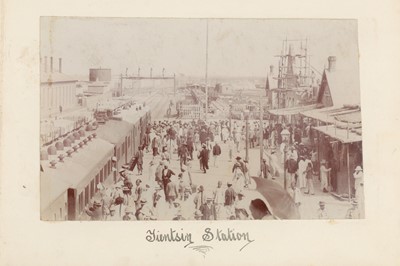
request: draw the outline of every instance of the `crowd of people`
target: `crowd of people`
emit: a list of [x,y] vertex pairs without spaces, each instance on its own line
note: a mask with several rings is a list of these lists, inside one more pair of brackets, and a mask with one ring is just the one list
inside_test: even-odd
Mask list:
[[[99,185],[99,193],[91,207],[86,209],[86,213],[94,220],[192,220],[265,219],[272,216],[266,204],[260,199],[256,201],[245,201],[246,190],[251,182],[248,161],[244,160],[239,156],[233,158],[240,148],[240,143],[244,137],[243,127],[235,123],[230,130],[228,121],[222,121],[206,123],[202,121],[182,123],[178,120],[173,121],[160,121],[148,125],[141,146],[130,162],[119,170],[119,178],[112,186]],[[192,171],[198,159],[199,169],[206,174],[210,167],[218,168],[222,151],[220,143],[229,147],[229,151],[225,158],[232,163],[232,179],[227,182],[218,181],[214,189],[207,189],[201,184],[195,184],[192,179]],[[143,177],[144,153],[151,153],[149,164],[148,175]],[[173,160],[179,160],[179,171],[173,170],[171,166]]]
[[[246,191],[251,183],[249,162],[239,156],[246,133],[245,124],[235,120],[232,124],[225,120],[207,122],[199,121],[164,120],[148,124],[140,148],[130,162],[119,171],[119,178],[113,185],[107,187],[102,184],[99,188],[100,195],[86,212],[93,220],[190,220],[194,219],[211,220],[234,219],[256,219],[254,204],[272,217],[270,211],[265,209],[260,203],[246,200]],[[309,129],[298,126],[294,127],[277,124],[260,126],[259,121],[253,121],[248,124],[249,147],[254,148],[260,144],[261,129],[263,145],[265,150],[263,162],[258,173],[258,177],[275,179],[283,175],[286,170],[287,191],[293,198],[297,206],[301,205],[302,195],[315,195],[314,179],[319,176],[322,192],[331,191],[329,179],[330,168],[324,159],[319,162],[316,149],[301,142]],[[198,169],[204,173],[211,172],[210,168],[218,168],[221,160],[232,164],[232,178],[227,182],[219,181],[214,189],[205,189],[203,184],[195,184],[192,179],[192,172]],[[361,192],[362,180],[362,170],[359,165],[357,175],[360,181],[356,183],[356,198],[362,200]],[[151,154],[148,164],[143,163],[145,153]],[[171,167],[173,160],[179,160],[179,169]],[[286,140],[281,132],[286,129],[291,135]],[[143,176],[144,165],[148,165],[148,174]],[[226,154],[222,154],[221,144],[227,147]],[[320,208],[317,212],[317,217],[326,217],[320,214]]]

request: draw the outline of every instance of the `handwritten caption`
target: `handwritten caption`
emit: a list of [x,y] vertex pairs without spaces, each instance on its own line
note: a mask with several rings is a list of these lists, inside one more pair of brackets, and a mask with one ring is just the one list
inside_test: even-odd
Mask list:
[[201,241],[202,245],[195,245],[195,240],[193,236],[192,232],[185,232],[182,227],[180,230],[171,228],[167,231],[162,232],[162,231],[154,229],[147,230],[145,238],[149,243],[158,242],[165,242],[169,243],[174,242],[180,242],[184,243],[184,248],[188,247],[205,254],[209,251],[213,249],[213,247],[209,245],[213,242],[240,242],[244,245],[238,250],[241,251],[247,246],[256,240],[251,238],[249,232],[239,232],[232,228],[220,229],[213,229],[208,227],[203,230],[203,232],[201,235]]

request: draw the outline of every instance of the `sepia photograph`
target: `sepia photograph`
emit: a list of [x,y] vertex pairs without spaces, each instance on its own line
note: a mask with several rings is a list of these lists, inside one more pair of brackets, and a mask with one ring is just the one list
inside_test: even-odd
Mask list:
[[164,221],[187,220],[262,220],[365,219],[363,145],[359,67],[358,24],[355,19],[265,19],[60,17],[40,17],[40,220],[45,221]]

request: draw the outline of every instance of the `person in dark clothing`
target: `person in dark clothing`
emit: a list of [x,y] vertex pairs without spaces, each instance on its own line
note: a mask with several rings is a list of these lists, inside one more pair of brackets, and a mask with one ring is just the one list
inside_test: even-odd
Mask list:
[[207,170],[209,169],[208,165],[209,155],[209,151],[208,151],[206,146],[204,145],[203,144],[203,148],[200,153],[198,157],[203,168],[204,173],[206,173],[206,169]]
[[246,169],[244,168],[246,168],[244,162],[240,159],[243,159],[239,156],[237,157],[236,158],[237,162],[234,165],[232,169],[232,173],[234,173],[235,169],[238,167],[239,167],[243,174],[244,172],[245,174]]
[[214,164],[213,162],[214,167],[218,167],[218,163],[217,165],[218,158],[221,154],[221,149],[218,143],[216,142],[213,148],[213,152]]
[[186,142],[187,146],[188,152],[191,160],[193,160],[193,155],[194,147],[193,138],[188,136],[187,140],[187,144]]
[[199,210],[200,210],[203,216],[202,215],[202,220],[216,220],[216,213],[215,206],[212,202],[213,199],[211,198],[207,198],[206,203],[201,206]]
[[187,160],[189,156],[189,152],[186,143],[182,143],[178,151],[178,155],[180,159],[180,164],[181,170],[183,165],[187,165]]
[[227,184],[228,187],[225,192],[225,201],[224,205],[233,215],[234,211],[234,205],[236,197],[236,194],[233,188],[232,189],[232,184],[233,183],[229,182]]
[[266,161],[266,159],[263,159],[262,168],[261,177],[265,179],[268,179],[268,175],[270,174],[270,168]]
[[172,170],[168,168],[168,165],[164,165],[164,168],[162,172],[162,178],[163,186],[165,194],[165,198],[167,199],[167,193],[166,188],[167,186],[170,181],[171,176],[176,174],[172,171]]
[[202,129],[200,133],[200,140],[201,144],[205,144],[208,136],[207,132],[203,129]]

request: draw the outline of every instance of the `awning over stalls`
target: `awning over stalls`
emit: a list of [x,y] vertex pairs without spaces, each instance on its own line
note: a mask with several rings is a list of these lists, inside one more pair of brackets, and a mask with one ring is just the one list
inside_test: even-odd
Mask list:
[[316,130],[323,133],[328,136],[338,140],[342,142],[343,143],[351,143],[358,142],[362,141],[361,129],[357,130],[352,129],[348,129],[338,128],[337,126],[333,125],[328,125],[326,126],[312,127]]
[[349,123],[352,127],[355,124],[361,124],[361,109],[357,106],[333,106],[319,109],[309,110],[301,112],[301,114],[307,117],[319,120],[319,121],[332,124],[337,123]]
[[287,108],[275,109],[268,110],[269,113],[273,115],[281,116],[288,115],[295,115],[305,111],[314,109],[318,106],[315,104],[311,104],[313,105],[310,105],[294,107]]

